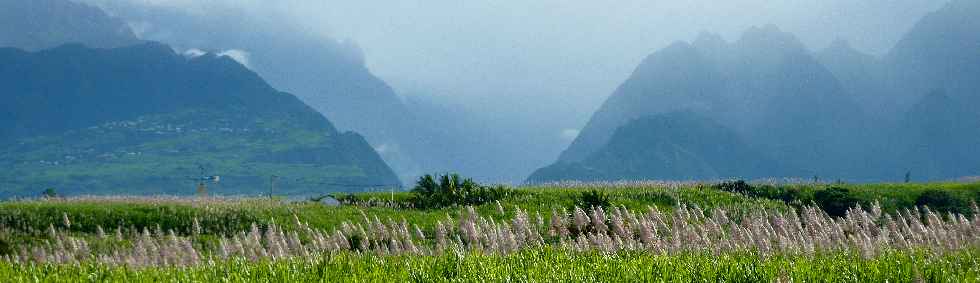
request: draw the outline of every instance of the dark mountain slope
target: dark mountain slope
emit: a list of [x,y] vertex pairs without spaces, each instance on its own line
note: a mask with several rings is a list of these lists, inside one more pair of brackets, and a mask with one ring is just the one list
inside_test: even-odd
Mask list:
[[899,102],[899,106],[908,106],[918,102],[921,97],[935,89],[944,89],[947,95],[955,99],[963,99],[972,103],[980,103],[980,57],[980,1],[970,0],[954,0],[941,9],[924,17],[901,39],[885,58],[888,69],[886,74],[891,94]]
[[[781,161],[794,168],[801,168],[803,176],[826,175],[848,178],[866,177],[865,173],[857,171],[866,167],[869,160],[862,155],[863,146],[860,141],[866,140],[864,129],[868,128],[867,121],[860,108],[846,96],[842,88],[835,78],[812,57],[799,53],[783,58],[779,65],[753,82],[758,84],[744,99],[748,101],[739,112],[729,112],[725,121],[737,121],[742,117],[748,117],[732,126],[770,158]],[[738,90],[745,91],[736,86]]]
[[913,106],[904,120],[901,131],[896,134],[904,137],[905,152],[894,166],[898,168],[906,168],[919,180],[947,180],[967,176],[974,176],[980,173],[980,154],[977,149],[980,144],[980,114],[976,110],[976,105],[967,104],[952,98],[941,91],[934,91]]
[[730,178],[756,178],[765,177],[764,173],[779,174],[788,170],[767,159],[764,155],[751,149],[735,132],[709,119],[690,112],[673,112],[636,119],[617,129],[607,145],[580,162],[560,163],[539,170],[529,177],[528,182],[547,182],[571,180],[700,180]]
[[615,130],[626,123],[639,117],[686,109],[702,111],[711,111],[717,104],[717,99],[721,86],[721,77],[699,52],[687,43],[677,43],[648,56],[636,69],[631,77],[618,88],[593,116],[577,138],[559,158],[560,162],[574,162],[582,160],[606,144]]
[[[781,31],[773,26],[747,30],[737,42],[729,43],[716,36],[704,33],[692,44],[678,43],[655,53],[646,59],[594,115],[577,139],[559,159],[560,163],[573,163],[582,160],[612,140],[613,130],[638,117],[674,111],[692,111],[720,122],[723,126],[734,130],[740,138],[762,155],[761,159],[778,160],[797,171],[756,172],[752,175],[773,177],[827,175],[851,178],[869,177],[867,173],[853,170],[867,167],[876,161],[862,153],[867,149],[860,142],[868,139],[867,130],[871,126],[861,108],[855,103],[832,73],[817,61],[793,35]],[[711,173],[706,172],[690,172],[675,178]],[[636,152],[644,150],[637,145]]]
[[922,18],[897,44],[883,59],[887,68],[884,72],[886,93],[882,94],[896,101],[896,112],[904,111],[891,139],[900,141],[895,167],[911,169],[912,173],[919,180],[943,180],[980,174],[980,153],[976,150],[980,142],[980,114],[976,109],[980,101],[980,31],[980,1],[964,0],[954,0],[942,8]]
[[358,134],[338,132],[327,119],[291,95],[277,91],[252,72],[228,57],[209,55],[190,58],[174,53],[170,47],[155,42],[115,49],[92,49],[75,44],[34,53],[10,49],[0,49],[0,98],[8,102],[0,106],[0,144],[0,161],[6,169],[0,176],[4,195],[25,195],[45,187],[53,187],[64,193],[186,194],[194,190],[188,176],[199,175],[198,165],[223,178],[218,194],[252,194],[267,191],[269,175],[282,176],[283,181],[277,185],[283,194],[302,194],[351,188],[331,184],[369,185],[398,183],[397,178]]
[[888,96],[882,94],[880,75],[882,66],[878,58],[855,49],[846,41],[838,40],[816,54],[818,61],[828,69],[841,83],[848,95],[854,97],[857,102],[876,114],[885,115],[879,107]]
[[291,25],[282,23],[283,19],[257,16],[237,9],[212,9],[204,16],[164,5],[143,5],[122,1],[91,1],[102,3],[108,10],[145,28],[140,32],[143,38],[167,43],[181,50],[198,49],[215,52],[238,50],[247,54],[249,68],[258,73],[274,87],[292,93],[334,122],[338,129],[355,131],[364,135],[374,147],[390,149],[383,155],[399,171],[406,172],[420,165],[418,159],[429,159],[440,156],[432,152],[429,135],[417,132],[421,124],[390,86],[372,73],[365,64],[362,52],[356,45],[328,38]]
[[135,44],[139,41],[126,24],[120,20],[109,17],[100,9],[71,1],[65,0],[5,0],[0,2],[0,47],[14,47],[33,51],[55,47],[67,43],[81,43],[89,46],[105,48],[120,47]]

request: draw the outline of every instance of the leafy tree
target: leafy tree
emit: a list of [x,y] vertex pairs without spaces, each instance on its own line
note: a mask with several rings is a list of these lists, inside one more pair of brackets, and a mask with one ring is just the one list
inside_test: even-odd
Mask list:
[[502,186],[492,187],[483,186],[468,178],[464,179],[459,174],[450,174],[435,176],[428,174],[419,178],[416,185],[412,190],[413,195],[412,202],[416,208],[438,208],[462,205],[478,205],[499,200],[512,195],[516,192]]

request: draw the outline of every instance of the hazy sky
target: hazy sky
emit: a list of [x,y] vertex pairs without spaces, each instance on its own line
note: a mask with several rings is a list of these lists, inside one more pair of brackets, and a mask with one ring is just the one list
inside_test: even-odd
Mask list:
[[[837,38],[847,39],[858,49],[877,54],[884,53],[921,16],[942,6],[945,1],[927,0],[730,0],[726,1],[708,0],[673,1],[658,0],[580,1],[554,0],[504,0],[482,1],[440,0],[362,0],[352,1],[306,0],[94,0],[99,1],[125,1],[184,7],[198,13],[234,7],[293,24],[312,32],[340,39],[353,39],[364,49],[368,64],[373,71],[403,93],[422,93],[457,96],[486,107],[502,108],[500,115],[535,117],[545,124],[558,124],[567,129],[579,127],[618,84],[624,80],[644,56],[676,40],[691,40],[701,31],[717,32],[732,41],[749,26],[773,24],[796,34],[812,49],[822,48]],[[564,129],[554,129],[555,136],[568,136]],[[528,111],[549,111],[543,115]]]
[[531,133],[544,135],[529,142],[555,156],[567,145],[603,100],[625,79],[645,56],[677,40],[692,40],[702,31],[716,32],[731,42],[749,27],[773,24],[798,36],[810,49],[818,50],[838,38],[849,40],[857,49],[875,54],[883,54],[923,15],[940,7],[947,1],[933,0],[699,0],[677,1],[656,0],[582,1],[554,0],[497,0],[489,1],[443,0],[83,0],[102,3],[129,2],[180,7],[201,15],[229,9],[241,9],[265,22],[293,25],[302,31],[342,40],[353,40],[363,49],[369,68],[403,95],[435,95],[465,103],[485,117],[522,128],[515,135]]

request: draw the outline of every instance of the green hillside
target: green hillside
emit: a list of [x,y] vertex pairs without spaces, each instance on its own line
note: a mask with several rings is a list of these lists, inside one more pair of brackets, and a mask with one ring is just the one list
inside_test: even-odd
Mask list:
[[267,193],[272,185],[269,178],[275,178],[276,194],[303,195],[339,191],[354,191],[378,185],[399,186],[394,174],[359,134],[338,132],[324,117],[289,94],[276,91],[255,74],[229,58],[211,55],[189,58],[176,54],[166,45],[150,43],[118,49],[92,49],[74,45],[33,53],[10,49],[0,50],[0,96],[9,103],[0,107],[0,112],[7,116],[0,131],[0,165],[7,170],[0,171],[0,197],[33,196],[50,187],[63,194],[195,194],[197,181],[190,179],[215,175],[220,176],[220,182],[210,184],[210,192],[229,195]]

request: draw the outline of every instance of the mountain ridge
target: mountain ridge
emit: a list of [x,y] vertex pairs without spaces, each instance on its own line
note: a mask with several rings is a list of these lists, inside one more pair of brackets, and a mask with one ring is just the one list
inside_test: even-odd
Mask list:
[[725,127],[734,130],[767,159],[780,160],[789,167],[800,170],[794,175],[835,174],[846,172],[836,161],[852,159],[859,150],[835,150],[852,145],[841,136],[851,135],[862,137],[863,128],[869,126],[851,122],[862,119],[863,112],[846,93],[841,83],[792,35],[770,25],[748,30],[732,44],[711,33],[703,33],[692,43],[681,42],[675,43],[648,56],[597,111],[578,137],[558,160],[565,163],[580,161],[607,144],[616,128],[638,117],[674,111],[694,111],[718,121]]
[[199,176],[199,168],[222,177],[220,185],[213,183],[212,194],[268,194],[268,176],[280,176],[275,193],[285,195],[306,195],[342,190],[357,190],[383,184],[399,186],[399,180],[361,135],[352,132],[340,133],[327,119],[291,94],[275,90],[255,73],[229,57],[210,54],[191,57],[178,54],[165,44],[149,43],[112,49],[100,49],[71,44],[48,50],[31,52],[0,48],[0,81],[4,99],[17,101],[0,106],[0,113],[6,113],[4,128],[20,128],[21,132],[0,134],[0,162],[7,169],[0,174],[0,195],[8,197],[31,195],[46,187],[54,188],[65,194],[192,194],[194,185],[189,176]]
[[[894,180],[908,171],[922,180],[943,180],[977,174],[979,169],[972,165],[980,162],[971,147],[980,142],[980,115],[963,107],[980,104],[980,52],[980,35],[979,2],[958,0],[924,17],[896,45],[888,54],[880,58],[857,51],[845,42],[839,41],[818,52],[811,52],[792,35],[772,26],[751,28],[731,44],[715,34],[703,32],[690,45],[700,53],[675,57],[699,57],[707,59],[687,64],[708,64],[714,67],[652,65],[649,56],[593,116],[578,139],[569,147],[549,173],[555,176],[558,166],[573,171],[583,171],[567,165],[578,161],[567,156],[584,156],[614,147],[612,128],[625,123],[623,118],[658,114],[666,104],[672,109],[691,110],[688,104],[710,102],[694,87],[682,88],[679,102],[661,97],[678,79],[664,79],[674,75],[689,79],[696,77],[678,70],[706,69],[719,70],[721,79],[708,79],[704,72],[689,85],[720,85],[713,104],[699,111],[738,133],[750,146],[769,160],[777,160],[792,171],[778,177],[832,176],[843,180],[860,181]],[[648,150],[637,144],[632,151],[620,147],[619,155]],[[662,56],[666,51],[687,44],[679,43],[653,53],[651,57]],[[642,88],[630,87],[644,83],[652,85]],[[689,156],[693,161],[703,156]]]
[[680,111],[646,116],[635,119],[618,128],[606,146],[579,162],[562,162],[537,170],[528,179],[528,183],[541,183],[571,180],[593,181],[616,180],[714,180],[732,178],[756,179],[769,176],[759,173],[789,171],[777,162],[769,160],[742,141],[738,134],[714,121],[691,111]]
[[79,43],[101,48],[121,47],[141,42],[124,22],[109,16],[99,8],[72,1],[58,0],[10,0],[0,2],[0,47],[14,47],[34,51],[52,48],[67,43]]

